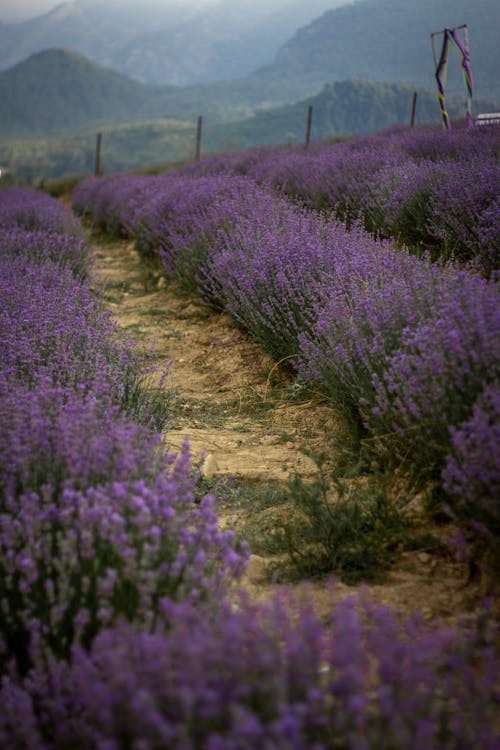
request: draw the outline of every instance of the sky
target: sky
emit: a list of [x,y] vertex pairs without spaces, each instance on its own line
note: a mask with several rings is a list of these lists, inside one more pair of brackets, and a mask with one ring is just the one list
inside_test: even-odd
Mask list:
[[57,0],[0,0],[0,17],[3,21],[10,22],[21,21],[43,14],[58,4]]
[[[0,20],[6,22],[17,22],[29,19],[45,13],[63,2],[65,0],[0,0]],[[183,0],[184,3],[209,4],[214,2],[214,0]],[[159,4],[165,4],[165,0],[150,0],[150,4],[156,1]],[[107,0],[102,0],[103,4]],[[270,0],[271,5],[273,0]]]

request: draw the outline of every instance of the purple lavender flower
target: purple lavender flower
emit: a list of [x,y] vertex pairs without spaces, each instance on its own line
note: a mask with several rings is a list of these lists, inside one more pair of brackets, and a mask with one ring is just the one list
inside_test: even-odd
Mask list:
[[0,190],[0,228],[3,230],[21,227],[28,231],[39,230],[67,234],[79,234],[80,230],[78,223],[64,205],[58,200],[44,193],[25,187],[10,187]]
[[375,403],[367,420],[371,430],[384,435],[390,450],[401,456],[411,456],[421,468],[426,467],[427,473],[440,472],[449,449],[450,428],[458,426],[469,418],[477,398],[486,384],[496,382],[500,374],[500,310],[497,284],[461,271],[449,269],[440,273],[427,314],[415,326],[404,328],[398,348],[387,357],[381,372],[374,373]]
[[486,385],[474,405],[470,418],[461,424],[451,428],[451,450],[447,458],[443,474],[443,487],[453,497],[453,509],[460,518],[466,521],[481,521],[497,539],[500,535],[500,389],[497,384]]
[[9,256],[14,257],[22,255],[28,256],[30,260],[36,263],[44,263],[49,261],[63,267],[69,267],[77,277],[85,277],[89,270],[89,246],[84,240],[74,235],[54,233],[43,230],[28,231],[22,228],[18,227],[2,231],[0,238],[0,256]]
[[[458,625],[453,629],[437,623],[429,629],[416,616],[403,622],[387,609],[362,600],[348,599],[335,606],[328,623],[322,622],[307,601],[296,601],[281,596],[260,607],[242,599],[235,608],[226,602],[218,609],[170,604],[169,629],[149,632],[122,622],[100,633],[89,652],[75,645],[70,664],[51,659],[39,663],[23,685],[5,681],[0,694],[11,715],[0,717],[0,737],[16,748],[28,736],[39,748],[168,747],[177,750],[189,747],[219,749],[264,747],[273,750],[284,748],[401,748],[405,750],[498,750],[499,736],[496,722],[499,656],[495,646],[496,629],[487,626],[478,640],[478,631]],[[24,723],[11,720],[25,712]]]

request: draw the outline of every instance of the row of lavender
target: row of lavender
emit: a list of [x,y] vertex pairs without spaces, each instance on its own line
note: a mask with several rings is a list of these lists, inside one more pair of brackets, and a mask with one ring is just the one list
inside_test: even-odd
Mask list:
[[187,452],[178,457],[162,453],[158,438],[148,425],[148,409],[130,401],[142,363],[114,328],[89,277],[88,250],[69,214],[57,202],[33,191],[15,189],[0,192],[0,410],[2,427],[0,453],[0,747],[30,750],[161,748],[217,750],[335,748],[469,749],[498,750],[500,742],[496,719],[500,657],[495,648],[496,630],[479,617],[463,627],[425,626],[416,616],[402,624],[391,612],[366,600],[348,600],[333,609],[328,623],[318,618],[307,603],[277,598],[266,606],[253,606],[242,598],[235,607],[226,597],[226,586],[243,566],[245,554],[234,546],[231,534],[220,532],[208,497],[193,505],[194,480]]
[[[301,378],[318,384],[376,456],[410,467],[420,476],[438,482],[456,516],[497,538],[500,534],[500,430],[500,312],[498,284],[466,268],[435,263],[395,247],[391,240],[376,240],[357,222],[349,227],[326,213],[300,207],[266,184],[258,184],[252,176],[226,173],[227,164],[252,164],[252,175],[271,173],[272,154],[283,172],[300,160],[305,172],[307,157],[279,151],[207,159],[207,165],[188,167],[156,177],[121,176],[81,182],[74,194],[75,209],[92,217],[106,231],[135,236],[139,252],[147,258],[159,255],[166,273],[177,278],[211,305],[227,309],[278,360],[291,360]],[[454,145],[425,132],[415,137],[414,148],[430,149]],[[469,153],[490,139],[470,134]],[[474,214],[470,196],[463,195],[463,214]],[[309,168],[313,176],[318,162],[314,155]],[[459,135],[465,149],[465,135]]]
[[349,223],[361,219],[368,230],[383,237],[394,238],[414,251],[430,251],[434,258],[455,259],[472,263],[488,275],[494,275],[500,269],[500,125],[471,129],[397,129],[351,140],[332,146],[324,142],[315,143],[306,150],[302,147],[253,149],[247,152],[212,156],[178,169],[177,174],[197,176],[221,173],[249,174],[260,183],[269,184],[302,201],[310,208],[335,211],[336,215]]
[[[38,747],[28,695],[10,685],[8,674],[24,676],[35,666],[67,659],[75,642],[87,647],[99,632],[121,618],[150,627],[164,615],[173,600],[196,600],[218,590],[226,578],[233,578],[243,566],[246,553],[237,551],[231,533],[218,530],[210,496],[193,505],[195,483],[187,447],[180,457],[164,453],[149,423],[153,416],[142,381],[147,362],[137,355],[131,343],[121,340],[89,276],[88,249],[70,212],[58,202],[41,193],[16,187],[0,193],[0,412],[2,428],[0,436],[0,672],[4,676],[0,747]],[[23,718],[3,712],[12,698],[12,710],[27,711]],[[34,688],[39,700],[50,683]],[[51,709],[64,711],[64,703]]]

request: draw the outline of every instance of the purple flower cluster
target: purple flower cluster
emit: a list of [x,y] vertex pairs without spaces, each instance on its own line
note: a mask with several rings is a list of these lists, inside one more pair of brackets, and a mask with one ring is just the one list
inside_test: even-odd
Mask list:
[[[164,615],[165,604],[174,599],[199,600],[239,574],[247,554],[236,546],[232,532],[220,531],[209,496],[194,504],[195,477],[187,445],[180,456],[163,452],[159,435],[132,420],[129,412],[142,414],[140,403],[129,403],[131,391],[137,401],[143,363],[129,342],[122,342],[93,285],[72,271],[75,247],[70,236],[45,234],[42,228],[31,232],[12,225],[0,243],[0,500],[0,672],[14,667],[23,674],[37,658],[67,657],[74,641],[88,646],[100,629],[123,619],[150,626]],[[30,191],[31,213],[37,215],[38,193]],[[6,215],[10,196],[17,207],[19,194],[3,194]]]
[[38,230],[68,234],[79,234],[79,225],[73,216],[63,205],[60,201],[46,194],[37,192],[33,189],[24,187],[8,187],[0,190],[0,226],[1,230],[22,228],[29,231]]
[[208,177],[223,174],[243,174],[303,201],[308,207],[334,212],[348,224],[361,218],[367,230],[388,237],[395,237],[413,250],[431,249],[436,258],[452,258],[473,263],[489,276],[499,270],[499,244],[500,206],[498,202],[500,173],[498,150],[498,127],[492,126],[487,128],[458,128],[448,132],[438,129],[395,129],[334,144],[320,142],[305,149],[301,146],[286,148],[259,147],[240,154],[219,154],[171,171],[170,176]]
[[269,605],[254,606],[243,599],[236,609],[225,603],[215,611],[187,604],[169,606],[170,629],[146,631],[122,622],[98,635],[89,651],[75,646],[70,663],[53,660],[39,664],[22,685],[5,677],[1,689],[0,744],[4,747],[29,748],[33,750],[154,748],[228,750],[262,747],[271,750],[314,750],[396,748],[403,750],[498,750],[500,739],[497,722],[499,657],[494,645],[495,631],[488,627],[481,632],[468,628],[425,627],[416,616],[402,623],[387,609],[367,601],[345,600],[334,608],[328,622],[321,621],[309,604],[276,597]]
[[141,210],[155,194],[156,179],[151,177],[130,176],[125,179],[121,177],[108,176],[100,178],[89,178],[78,183],[72,192],[72,206],[77,213],[87,218],[91,217],[94,224],[100,229],[110,234],[121,236],[127,236],[132,235],[137,222],[136,212]]
[[36,263],[41,264],[49,261],[55,263],[63,269],[69,268],[76,276],[87,276],[89,268],[89,249],[85,240],[72,234],[49,232],[40,229],[36,230],[26,230],[20,227],[16,227],[11,229],[1,230],[0,243],[0,253],[1,257],[25,255],[29,249],[29,258]]
[[[124,446],[116,449],[116,455],[93,458],[78,456],[79,462],[93,462],[90,482],[85,467],[68,477],[57,477],[60,486],[47,482],[36,491],[6,492],[2,507],[2,521],[0,537],[0,598],[2,605],[0,663],[6,670],[13,658],[19,671],[24,672],[37,657],[49,654],[68,658],[72,643],[78,642],[88,646],[99,631],[122,618],[149,628],[166,617],[165,605],[172,600],[200,600],[208,590],[213,597],[227,579],[241,572],[244,557],[236,552],[232,533],[219,530],[210,496],[194,505],[194,483],[188,451],[169,466],[154,466],[151,456],[144,472],[139,461],[134,465],[138,449],[131,455],[125,453],[131,430],[115,424],[110,439],[124,437]],[[95,483],[99,471],[116,471],[116,480],[108,473],[103,483]],[[93,448],[100,447],[96,437]],[[55,479],[51,471],[47,479]],[[154,467],[158,472],[151,478]]]
[[487,276],[494,276],[500,267],[500,166],[494,158],[483,158],[478,161],[454,160],[433,161],[428,159],[417,161],[413,158],[396,167],[390,166],[379,171],[375,184],[366,194],[366,202],[363,209],[365,224],[387,236],[393,236],[410,247],[431,248],[438,258],[472,263]]
[[65,486],[79,489],[108,482],[111,476],[117,481],[154,477],[156,465],[152,459],[151,448],[154,441],[147,429],[128,420],[117,406],[111,407],[95,390],[84,393],[80,390],[38,381],[33,388],[6,378],[0,386],[0,412],[3,428],[0,440],[0,489],[14,500],[21,493],[43,489],[47,495],[57,495]]
[[[175,275],[187,285],[191,285],[200,265],[205,266],[209,261],[205,256],[221,226],[234,224],[240,211],[247,211],[254,195],[257,200],[263,191],[252,181],[240,176],[217,175],[208,177],[193,178],[189,177],[166,177],[155,185],[154,193],[135,215],[136,247],[141,255],[159,254],[165,271],[169,275]],[[275,197],[266,191],[267,200]]]
[[445,163],[436,173],[430,197],[431,206],[429,224],[429,228],[436,240],[441,240],[449,255],[460,260],[472,261],[479,269],[491,276],[500,271],[500,161],[483,162],[476,163]]
[[449,268],[436,271],[436,281],[427,314],[415,325],[406,327],[402,332],[398,348],[383,362],[383,371],[374,376],[375,404],[368,421],[373,432],[385,434],[390,445],[400,455],[409,453],[423,465],[431,466],[434,461],[440,469],[450,446],[450,430],[468,420],[478,398],[487,384],[498,382],[500,375],[500,309],[498,288],[496,284],[459,270]]
[[218,237],[217,248],[218,252],[212,263],[212,273],[216,275],[224,291],[224,298],[228,311],[260,341],[264,348],[277,358],[292,357],[303,372],[307,369],[302,339],[312,330],[317,318],[316,303],[321,289],[330,288],[330,278],[343,278],[342,264],[352,259],[386,252],[362,227],[355,226],[348,230],[344,224],[336,220],[326,219],[320,215],[295,208],[281,199],[263,204],[256,213],[243,218]]
[[14,377],[29,385],[41,380],[68,386],[99,390],[117,401],[121,400],[124,384],[122,373],[132,366],[133,353],[115,343],[113,337],[114,326],[108,315],[103,313],[101,304],[88,282],[79,283],[68,268],[62,268],[57,262],[47,261],[40,264],[34,262],[29,245],[22,244],[26,253],[17,257],[6,254],[0,257],[0,287],[3,314],[0,320],[0,333],[1,369],[4,377]]
[[493,533],[496,541],[500,535],[500,507],[498,501],[500,494],[500,387],[497,383],[486,386],[476,401],[470,418],[458,427],[451,430],[451,452],[447,459],[443,475],[444,488],[455,498],[454,510],[460,518],[469,521],[478,521]]

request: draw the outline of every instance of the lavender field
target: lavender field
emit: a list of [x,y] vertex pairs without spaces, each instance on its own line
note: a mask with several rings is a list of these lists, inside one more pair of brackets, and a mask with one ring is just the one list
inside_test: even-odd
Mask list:
[[122,176],[82,181],[73,194],[74,208],[107,232],[134,237],[138,252],[147,260],[158,258],[166,275],[175,278],[210,305],[227,310],[277,360],[292,362],[298,377],[315,384],[348,419],[353,433],[382,461],[397,462],[421,477],[439,484],[455,517],[484,526],[486,534],[500,534],[499,515],[500,315],[497,274],[500,266],[500,201],[499,128],[493,127],[456,130],[399,130],[334,145],[320,144],[311,148],[268,148],[210,157],[156,177]]
[[[488,600],[453,625],[401,617],[363,593],[334,606],[328,618],[320,618],[308,600],[292,602],[285,592],[260,605],[232,594],[249,554],[246,545],[218,526],[212,495],[195,499],[196,470],[187,446],[176,456],[161,448],[162,413],[146,384],[152,362],[116,329],[94,280],[89,247],[80,223],[59,201],[24,187],[0,192],[1,406],[0,476],[0,747],[35,749],[294,749],[500,749],[498,627]],[[227,311],[276,361],[287,358],[299,383],[314,384],[345,419],[355,441],[378,465],[396,466],[432,488],[444,514],[462,529],[461,554],[480,554],[495,571],[500,530],[500,313],[498,287],[500,219],[499,130],[492,127],[467,131],[399,131],[308,149],[261,149],[212,157],[151,177],[121,175],[83,180],[73,192],[73,209],[105,232],[134,238],[139,254],[210,305]]]

